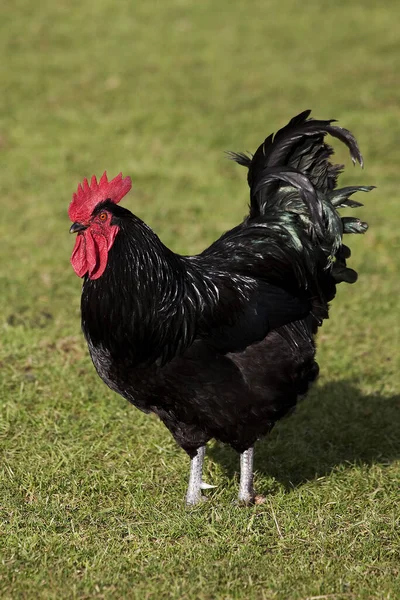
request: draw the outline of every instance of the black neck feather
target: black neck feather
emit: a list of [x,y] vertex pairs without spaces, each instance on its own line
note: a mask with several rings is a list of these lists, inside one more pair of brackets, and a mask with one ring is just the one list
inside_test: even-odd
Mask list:
[[96,347],[100,346],[110,353],[114,359],[120,359],[131,365],[155,362],[164,363],[187,348],[201,329],[203,317],[209,322],[221,296],[219,285],[222,281],[214,271],[212,279],[195,257],[182,257],[169,250],[149,227],[129,211],[117,206],[112,208],[114,222],[120,229],[109,252],[107,267],[103,275],[97,280],[85,279],[81,301],[83,331],[90,344]]

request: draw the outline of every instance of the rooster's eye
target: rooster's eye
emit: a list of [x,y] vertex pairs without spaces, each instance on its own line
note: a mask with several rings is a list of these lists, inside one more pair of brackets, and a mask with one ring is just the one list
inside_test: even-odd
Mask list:
[[101,214],[100,212],[99,219],[103,222],[107,220],[107,214],[106,212],[102,212]]

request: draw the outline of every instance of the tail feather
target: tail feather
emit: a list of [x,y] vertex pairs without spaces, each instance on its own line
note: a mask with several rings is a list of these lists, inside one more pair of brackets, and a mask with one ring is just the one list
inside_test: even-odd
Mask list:
[[328,161],[334,150],[323,141],[327,133],[343,141],[349,149],[352,160],[363,166],[363,159],[355,137],[348,130],[332,124],[335,120],[318,120],[309,118],[311,111],[306,110],[293,118],[274,135],[268,136],[252,157],[242,153],[229,153],[229,157],[248,169],[248,181],[250,188],[250,219],[265,215],[278,214],[287,211],[299,214],[312,239],[317,238],[329,257],[333,258],[341,246],[343,233],[364,233],[368,226],[358,219],[347,217],[341,218],[336,209],[342,207],[358,207],[362,204],[350,199],[351,195],[358,191],[370,191],[374,186],[352,186],[335,189],[337,178],[342,169],[342,165],[333,165]]
[[368,228],[368,223],[364,222],[357,218],[347,217],[342,217],[341,220],[343,225],[343,229],[344,233],[364,233]]
[[350,198],[356,191],[370,192],[374,186],[350,186],[336,189],[337,179],[344,166],[332,164],[329,160],[333,154],[333,149],[325,143],[325,136],[329,134],[343,142],[348,148],[353,162],[363,166],[363,159],[355,138],[348,130],[332,124],[334,120],[316,120],[309,118],[311,111],[307,110],[296,116],[274,135],[269,135],[252,156],[242,153],[229,153],[229,157],[248,169],[248,181],[250,189],[250,210],[248,224],[264,220],[271,237],[275,235],[271,223],[279,223],[280,227],[291,240],[294,247],[298,247],[297,240],[301,240],[304,265],[315,283],[315,315],[318,320],[327,316],[327,303],[334,297],[337,283],[344,281],[352,284],[357,278],[357,273],[345,264],[350,255],[350,249],[342,243],[343,233],[364,233],[369,226],[358,218],[339,216],[338,209],[344,207],[356,208],[363,205]]
[[272,192],[277,188],[278,174],[281,170],[285,175],[288,171],[302,175],[301,181],[297,180],[303,190],[303,199],[317,228],[320,228],[323,210],[319,198],[310,190],[313,186],[317,189],[326,193],[335,187],[337,178],[343,166],[330,164],[328,159],[333,153],[332,148],[323,142],[327,133],[341,140],[349,149],[353,163],[359,162],[363,167],[363,159],[356,140],[349,130],[331,124],[335,120],[322,120],[308,119],[311,111],[307,110],[294,117],[287,125],[279,130],[275,135],[271,134],[258,148],[253,156],[249,156],[244,153],[228,153],[229,157],[248,169],[248,182],[251,190],[250,199],[250,217],[256,217],[269,209]]
[[349,199],[352,194],[359,191],[368,192],[375,188],[375,186],[350,186],[334,190],[328,197],[332,205],[338,208],[347,207],[355,208],[363,206],[363,204]]
[[284,127],[279,130],[274,136],[270,135],[258,149],[254,156],[255,158],[258,152],[264,156],[270,166],[277,166],[285,164],[294,145],[303,140],[305,136],[323,136],[327,133],[337,138],[344,143],[349,149],[353,163],[359,162],[363,167],[363,159],[356,140],[354,136],[346,129],[336,126],[330,125],[336,120],[324,120],[308,119],[312,110],[307,110],[295,117]]
[[293,169],[287,168],[285,169],[272,167],[265,170],[263,176],[254,188],[253,195],[257,198],[260,193],[258,203],[262,202],[262,198],[265,193],[265,189],[269,184],[283,182],[298,190],[300,196],[306,205],[310,214],[311,220],[317,235],[322,235],[322,224],[323,210],[322,203],[318,200],[315,189],[307,177]]

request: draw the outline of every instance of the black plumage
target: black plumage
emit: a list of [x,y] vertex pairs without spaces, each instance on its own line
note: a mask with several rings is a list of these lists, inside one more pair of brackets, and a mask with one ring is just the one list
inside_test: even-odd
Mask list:
[[201,254],[194,256],[180,256],[165,247],[154,232],[135,215],[105,198],[100,207],[112,214],[112,223],[119,227],[104,273],[97,280],[85,277],[82,294],[82,326],[94,365],[105,383],[143,411],[156,413],[169,429],[177,442],[192,458],[212,437],[225,442],[241,453],[247,450],[293,407],[319,373],[315,353],[314,335],[328,312],[328,303],[334,298],[337,282],[355,282],[357,274],[345,264],[351,250],[341,242],[343,233],[363,233],[368,226],[357,219],[340,218],[337,207],[361,205],[348,198],[356,191],[370,191],[364,186],[336,189],[336,181],[342,167],[330,164],[331,148],[323,141],[327,132],[348,145],[353,161],[363,162],[355,139],[349,132],[326,121],[309,119],[309,110],[294,118],[274,136],[270,135],[252,156],[230,153],[233,159],[247,167],[250,190],[250,212],[242,223],[222,236]]

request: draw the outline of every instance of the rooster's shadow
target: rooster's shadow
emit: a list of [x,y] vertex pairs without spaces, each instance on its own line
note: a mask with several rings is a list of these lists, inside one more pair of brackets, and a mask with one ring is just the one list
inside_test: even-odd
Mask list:
[[[289,489],[311,480],[324,476],[341,467],[350,468],[356,464],[388,464],[400,457],[400,396],[370,395],[363,395],[354,384],[344,381],[338,381],[315,387],[291,416],[279,422],[269,436],[255,445],[255,472],[262,475],[268,475]],[[215,443],[208,451],[209,456],[225,470],[227,477],[233,477],[238,471],[238,455],[228,447]]]

